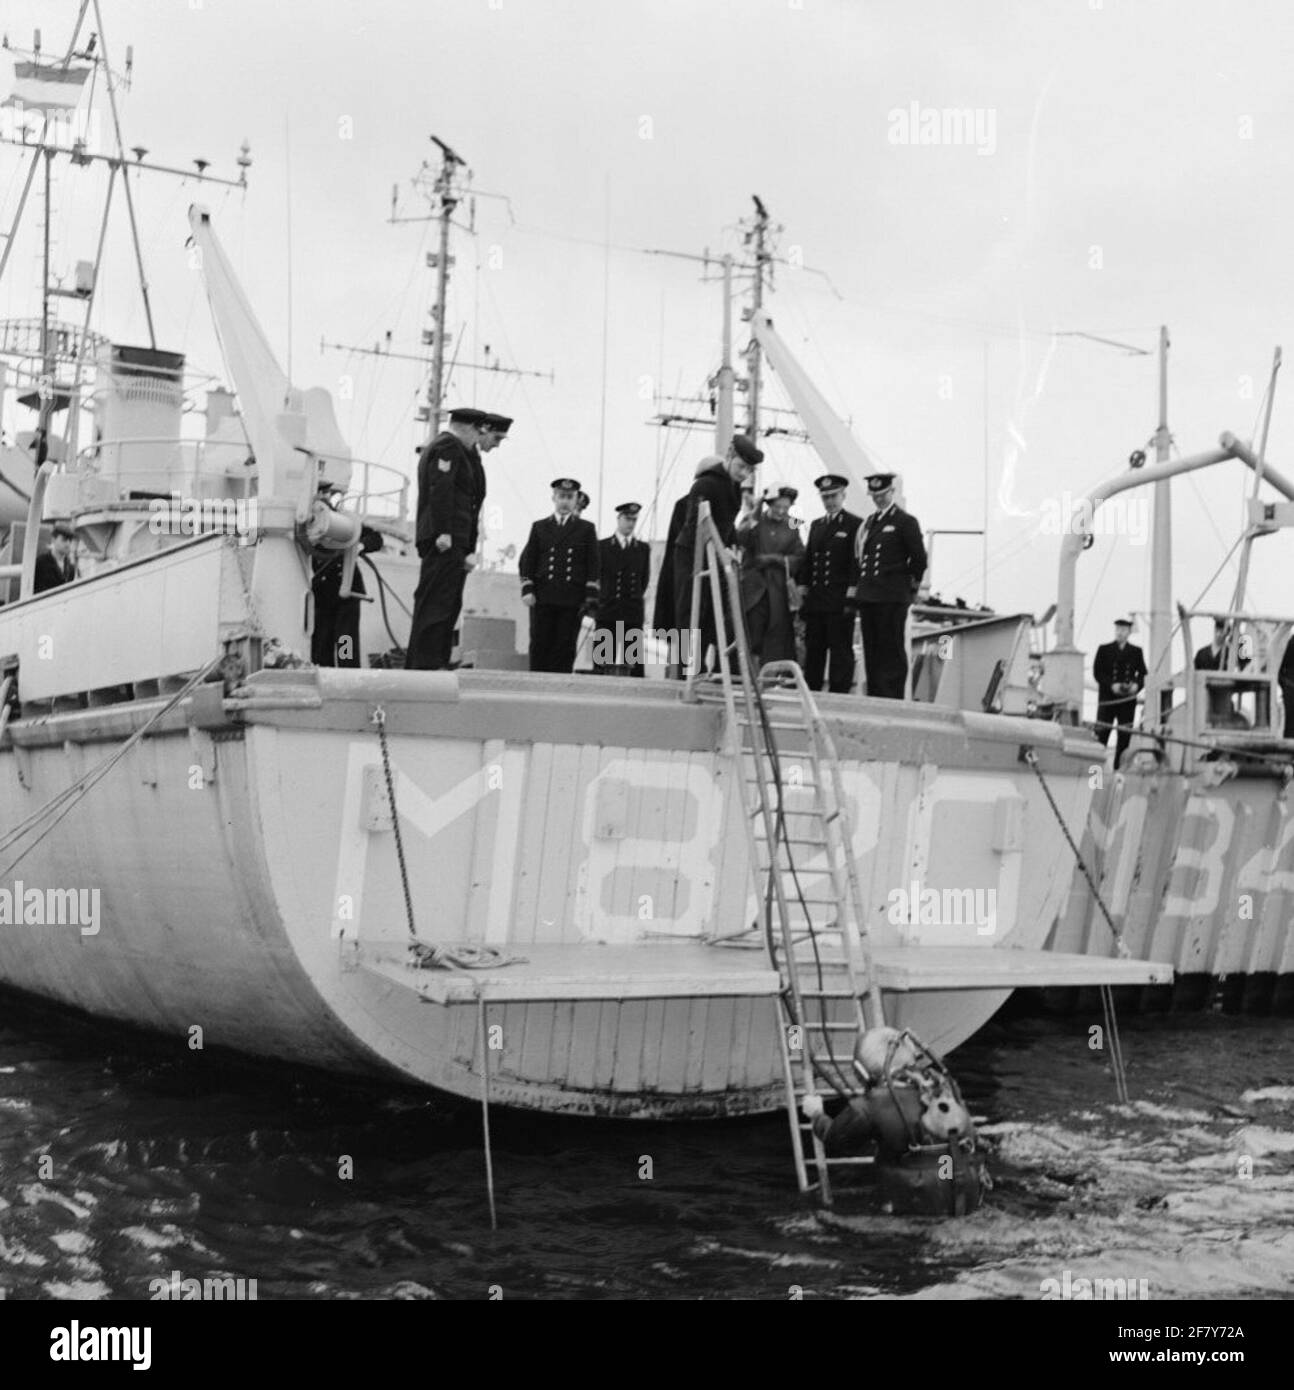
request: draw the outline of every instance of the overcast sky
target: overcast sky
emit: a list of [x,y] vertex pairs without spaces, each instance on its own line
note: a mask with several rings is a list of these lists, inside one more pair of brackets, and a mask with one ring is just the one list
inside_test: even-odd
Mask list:
[[[134,45],[134,86],[121,103],[127,141],[174,165],[202,156],[229,174],[241,139],[251,139],[253,165],[246,195],[161,177],[135,184],[160,346],[187,351],[194,366],[223,374],[201,288],[184,255],[187,204],[205,200],[266,329],[287,363],[290,253],[292,378],[339,394],[338,417],[355,453],[407,469],[415,462],[418,367],[320,351],[320,339],[417,351],[434,292],[428,224],[388,225],[393,184],[406,214],[425,212],[409,184],[439,134],[469,161],[477,198],[475,239],[460,231],[448,322],[465,360],[490,347],[505,365],[554,374],[555,380],[455,375],[450,397],[516,415],[511,439],[489,458],[494,547],[521,542],[559,472],[582,479],[607,527],[614,503],[652,500],[660,474],[665,513],[711,440],[649,428],[654,391],[695,393],[719,363],[720,295],[695,266],[631,249],[736,250],[756,192],[781,226],[779,254],[829,276],[780,266],[769,311],[793,350],[878,461],[903,472],[908,505],[927,529],[988,527],[988,600],[1040,613],[1054,595],[1059,538],[1045,526],[1066,489],[1077,495],[1123,467],[1156,426],[1156,359],[1053,333],[1082,331],[1153,351],[1160,322],[1171,326],[1170,427],[1184,454],[1212,446],[1222,429],[1253,435],[1273,351],[1294,319],[1289,220],[1294,134],[1294,12],[1276,3],[956,0],[924,4],[821,0],[276,0],[128,0],[104,5],[115,66]],[[1175,596],[1192,604],[1238,535],[1245,482],[1238,464],[1176,484]],[[1093,648],[1121,610],[1146,611],[1149,554],[1134,533],[1099,539],[1080,564],[1079,643]],[[98,327],[122,341],[147,341],[122,216],[114,226]],[[63,170],[55,189],[55,269],[93,255],[94,223]],[[39,22],[47,52],[66,40],[76,0],[5,0],[2,25],[24,47]],[[937,541],[935,588],[981,599],[980,540]],[[1250,595],[1260,612],[1290,609],[1286,537],[1259,544]],[[968,143],[905,143],[901,116],[971,110],[979,122]],[[39,281],[38,242],[21,243],[0,293],[0,315],[29,314]],[[807,484],[821,468],[802,444],[770,441],[764,480]],[[1294,474],[1294,406],[1278,389],[1269,456]],[[0,206],[12,216],[22,170],[15,151],[0,150]],[[1227,603],[1231,567],[1204,601]],[[769,404],[788,404],[772,377]]]

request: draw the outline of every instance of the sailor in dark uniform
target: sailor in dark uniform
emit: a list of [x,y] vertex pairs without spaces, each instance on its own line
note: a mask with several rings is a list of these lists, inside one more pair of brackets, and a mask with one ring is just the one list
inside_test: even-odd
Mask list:
[[[683,634],[690,628],[696,539],[701,502],[707,502],[720,545],[735,548],[737,523],[743,509],[742,487],[765,456],[747,436],[735,435],[724,457],[708,456],[699,464],[688,498],[684,520],[673,546],[673,593],[675,605],[675,627]],[[717,645],[717,631],[709,582],[700,589],[699,639],[702,663],[710,646]],[[732,641],[733,619],[729,612],[726,586],[721,591],[725,612],[725,627]]]
[[76,564],[71,554],[75,540],[75,531],[69,523],[59,521],[53,527],[50,549],[38,555],[35,563],[33,593],[37,594],[73,581],[78,577]]
[[861,518],[845,510],[843,503],[848,482],[844,476],[828,474],[814,480],[826,513],[811,524],[802,572],[807,588],[802,610],[805,626],[805,679],[811,690],[821,691],[829,660],[829,690],[833,693],[847,693],[852,689],[855,665],[853,638],[856,619],[854,592],[860,575],[856,544]]
[[866,480],[874,511],[860,526],[857,537],[859,576],[857,594],[868,696],[903,699],[907,678],[906,624],[909,607],[916,595],[927,566],[927,554],[918,520],[895,504],[894,474],[871,474]]
[[570,478],[557,478],[552,484],[555,514],[534,522],[519,561],[523,601],[530,609],[530,671],[570,673],[574,666],[582,617],[595,609],[599,592],[599,549],[595,526],[574,514],[580,483]]
[[487,429],[488,413],[469,408],[451,411],[446,428],[436,435],[423,450],[418,465],[418,492],[415,539],[422,565],[416,595],[405,669],[432,670],[449,668],[467,573],[474,566],[479,534],[479,517],[486,493],[485,472],[477,446],[489,434],[488,450],[507,432]]
[[[593,659],[594,673],[617,673],[641,678],[646,675],[641,651],[644,644],[645,596],[650,574],[650,546],[632,535],[642,508],[640,504],[632,502],[617,506],[617,528],[615,534],[599,541],[599,602],[595,617],[595,643],[600,643],[604,651],[609,648],[615,658],[611,663]],[[638,654],[638,660],[628,661],[625,657]],[[611,637],[599,636],[606,631]]]
[[1118,770],[1123,755],[1130,742],[1138,695],[1144,686],[1147,670],[1142,649],[1128,641],[1133,625],[1131,619],[1124,618],[1115,621],[1115,641],[1098,646],[1093,663],[1093,676],[1098,688],[1098,699],[1096,736],[1107,746],[1113,726],[1118,725],[1114,769]]

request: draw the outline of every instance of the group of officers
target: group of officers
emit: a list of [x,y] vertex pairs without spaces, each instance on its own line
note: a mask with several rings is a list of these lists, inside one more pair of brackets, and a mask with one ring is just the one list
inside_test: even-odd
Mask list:
[[[815,480],[824,513],[811,524],[806,544],[787,518],[796,490],[784,487],[757,505],[752,477],[764,456],[748,437],[735,435],[725,455],[702,459],[688,493],[675,504],[656,593],[654,628],[690,632],[697,527],[704,501],[720,541],[742,564],[742,605],[753,652],[764,661],[794,656],[791,615],[802,612],[805,629],[805,677],[812,689],[849,692],[854,682],[854,619],[861,623],[868,694],[903,699],[907,679],[906,618],[928,564],[918,521],[896,504],[893,474],[880,473],[866,479],[872,512],[865,520],[844,508],[848,480],[830,473]],[[650,581],[650,547],[633,535],[642,506],[635,501],[618,505],[615,533],[602,539],[581,513],[589,502],[576,478],[560,477],[552,481],[553,512],[533,523],[519,562],[522,600],[529,610],[531,671],[569,673],[574,667],[585,617],[612,640],[594,645],[594,671],[642,677],[645,600]],[[487,480],[482,458],[508,436],[511,418],[461,407],[420,453],[415,541],[421,563],[405,669],[430,670],[449,668],[467,574],[474,568]],[[716,623],[705,585],[699,618],[702,653],[716,644]]]

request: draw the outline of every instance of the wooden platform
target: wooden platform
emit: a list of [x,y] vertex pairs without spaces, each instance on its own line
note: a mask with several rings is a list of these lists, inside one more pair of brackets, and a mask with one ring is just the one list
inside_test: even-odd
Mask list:
[[[480,997],[499,1002],[777,996],[780,983],[761,949],[720,948],[689,941],[628,946],[528,946],[517,951],[525,961],[489,969],[413,969],[405,964],[400,947],[369,945],[363,953],[363,967],[433,1003],[468,1003]],[[876,966],[882,988],[894,992],[1013,989],[1025,987],[1171,983],[1172,968],[1158,963],[1031,950],[897,946],[877,951]],[[824,952],[829,973],[833,958]]]

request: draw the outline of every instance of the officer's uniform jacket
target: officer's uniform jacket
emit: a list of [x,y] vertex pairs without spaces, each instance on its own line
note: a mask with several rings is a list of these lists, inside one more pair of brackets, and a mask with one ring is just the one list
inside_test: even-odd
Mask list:
[[[1098,646],[1093,663],[1093,676],[1098,688],[1099,702],[1117,704],[1136,700],[1136,693],[1143,688],[1147,671],[1142,649],[1129,642],[1120,649],[1115,641]],[[1132,683],[1135,692],[1128,695],[1116,694],[1113,689],[1114,684]]]
[[604,624],[618,620],[641,622],[644,614],[644,602],[650,576],[650,546],[644,541],[631,536],[626,545],[622,545],[618,536],[608,536],[599,541],[599,618]]
[[455,549],[466,555],[476,551],[479,535],[479,514],[486,495],[485,470],[478,452],[451,433],[443,431],[424,448],[418,464],[418,495],[415,540],[421,554],[441,535],[450,534]]
[[857,534],[859,573],[857,596],[859,602],[910,604],[914,599],[927,566],[927,554],[917,519],[892,504],[884,513],[874,513],[862,523]]
[[579,607],[596,602],[599,592],[599,543],[593,523],[572,515],[561,525],[553,515],[534,522],[519,561],[523,597],[532,593],[540,606]]
[[842,508],[835,516],[822,515],[811,523],[800,580],[809,587],[803,606],[804,613],[844,613],[847,594],[858,584],[859,568],[855,542],[862,519]]

